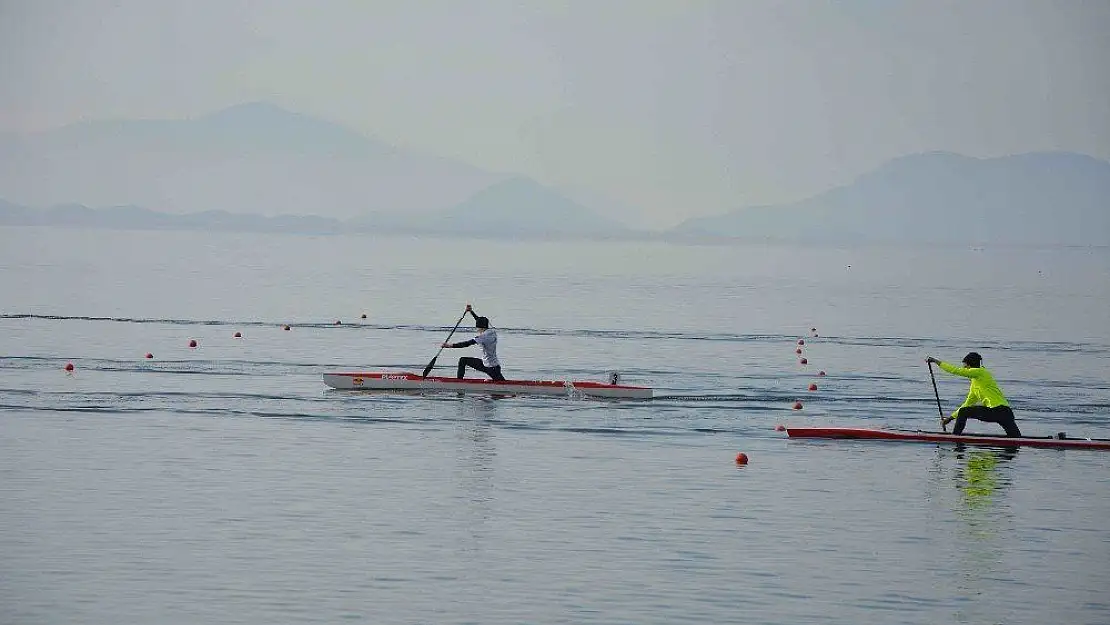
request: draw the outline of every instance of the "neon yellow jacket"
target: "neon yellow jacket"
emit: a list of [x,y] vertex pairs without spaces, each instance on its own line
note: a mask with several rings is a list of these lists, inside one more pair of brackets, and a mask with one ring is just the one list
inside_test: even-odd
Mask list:
[[956,366],[945,362],[939,362],[939,367],[949,373],[971,379],[970,389],[964,403],[953,412],[953,417],[960,408],[969,406],[982,405],[990,408],[1009,405],[1006,399],[989,371],[983,367],[972,368]]

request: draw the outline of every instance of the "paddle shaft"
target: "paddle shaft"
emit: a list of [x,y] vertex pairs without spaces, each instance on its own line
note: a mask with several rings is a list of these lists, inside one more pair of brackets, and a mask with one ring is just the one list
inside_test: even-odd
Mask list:
[[[423,371],[422,375],[423,379],[427,377],[435,365],[436,361],[444,348],[442,344],[435,356],[430,361]],[[462,314],[443,343],[446,344],[450,339],[470,310],[466,309]]]
[[942,428],[942,431],[947,432],[946,425],[944,421],[944,416],[940,401],[939,394],[932,366],[933,362],[927,362],[936,400]]

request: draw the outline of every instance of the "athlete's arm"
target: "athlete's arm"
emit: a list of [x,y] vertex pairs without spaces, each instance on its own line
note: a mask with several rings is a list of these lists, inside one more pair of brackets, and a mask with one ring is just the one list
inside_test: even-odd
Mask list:
[[938,366],[943,370],[951,374],[972,379],[980,377],[983,369],[979,367],[974,368],[962,367],[950,364],[942,361],[938,361]]

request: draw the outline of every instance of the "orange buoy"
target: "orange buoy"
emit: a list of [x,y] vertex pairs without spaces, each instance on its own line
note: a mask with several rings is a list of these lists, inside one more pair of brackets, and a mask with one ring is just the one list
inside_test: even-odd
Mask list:
[[815,383],[811,383],[808,387],[808,390],[811,391],[816,391],[818,388],[816,384]]
[[145,354],[145,358],[147,359],[151,359],[153,358],[153,354],[149,352]]
[[74,366],[72,362],[68,362],[64,367],[64,370],[68,372],[72,372],[74,370]]
[[737,454],[735,461],[737,465],[744,465],[748,464],[749,458],[745,453],[741,452]]
[[195,339],[191,339],[188,344],[188,347],[192,348],[196,348],[198,345],[197,341]]
[[233,336],[233,338],[242,338],[241,332],[237,331],[236,331]]
[[794,411],[795,410],[800,410],[804,407],[800,401],[796,401],[793,406]]
[[804,357],[799,360],[800,365],[801,364],[804,365],[808,364],[808,360]]

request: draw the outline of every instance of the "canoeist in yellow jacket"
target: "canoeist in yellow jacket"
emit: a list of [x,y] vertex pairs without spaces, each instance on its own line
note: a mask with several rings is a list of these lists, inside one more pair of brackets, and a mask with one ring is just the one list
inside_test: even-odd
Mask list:
[[962,367],[943,362],[930,356],[926,359],[926,363],[936,363],[940,368],[949,373],[971,379],[969,392],[964,402],[952,415],[943,418],[943,424],[947,424],[954,419],[953,435],[962,433],[968,418],[973,418],[981,421],[997,423],[1002,426],[1008,437],[1020,437],[1021,433],[1015,421],[1015,417],[1006,399],[989,371],[981,365],[982,359],[979,353],[972,352],[963,357]]

